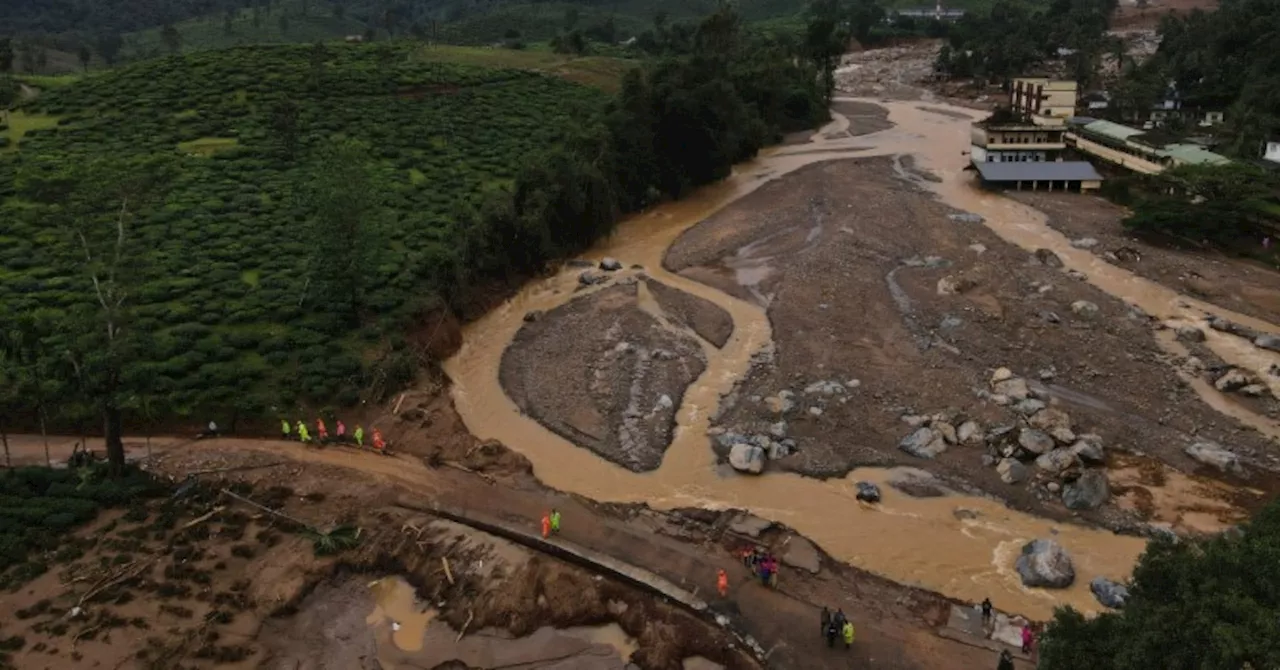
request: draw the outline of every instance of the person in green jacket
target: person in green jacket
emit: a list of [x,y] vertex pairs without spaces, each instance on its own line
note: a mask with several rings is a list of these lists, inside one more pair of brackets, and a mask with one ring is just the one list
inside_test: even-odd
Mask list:
[[282,419],[282,434],[283,438],[287,440],[291,437],[291,426],[287,419]]
[[305,424],[299,420],[296,425],[298,436],[302,443],[309,443],[311,441],[309,432]]
[[847,649],[850,648],[854,640],[854,626],[850,621],[846,620],[843,626],[842,632],[844,641]]
[[358,425],[355,429],[354,436],[358,446],[363,447],[363,443],[364,431],[362,426]]
[[558,533],[560,529],[561,515],[559,511],[553,508],[550,515],[550,528],[552,533]]

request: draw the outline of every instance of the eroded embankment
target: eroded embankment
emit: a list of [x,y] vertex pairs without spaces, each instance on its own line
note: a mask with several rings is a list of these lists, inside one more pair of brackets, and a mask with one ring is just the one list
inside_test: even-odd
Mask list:
[[[777,318],[772,325],[761,304],[787,309],[787,295],[771,296],[760,280],[733,295],[661,268],[662,256],[680,233],[771,180],[811,163],[861,154],[910,154],[917,172],[932,173],[939,180],[917,182],[951,208],[980,214],[984,223],[930,219],[926,198],[906,206],[920,210],[922,224],[912,229],[917,246],[945,245],[958,263],[978,244],[1010,254],[974,280],[991,287],[956,301],[974,310],[959,319],[998,321],[1022,305],[1011,297],[1033,286],[1013,288],[1019,277],[1006,278],[1004,263],[1020,253],[1017,263],[1033,268],[1028,259],[1032,251],[1046,247],[1069,268],[1082,269],[1086,283],[1166,319],[1178,295],[1160,287],[1133,290],[1133,279],[1117,268],[1101,268],[1079,254],[1033,210],[993,195],[974,192],[961,170],[968,134],[964,120],[891,102],[889,119],[897,128],[861,138],[826,140],[820,131],[809,145],[788,147],[740,167],[733,177],[687,200],[659,208],[626,222],[596,253],[643,265],[654,279],[717,304],[733,318],[734,332],[722,349],[708,356],[706,370],[689,388],[676,415],[678,425],[660,469],[648,475],[633,475],[551,434],[530,417],[522,415],[502,391],[495,365],[531,310],[551,310],[569,300],[578,277],[569,271],[537,282],[466,330],[463,350],[445,365],[454,382],[454,401],[469,427],[477,436],[501,440],[529,457],[537,476],[550,486],[604,501],[643,501],[660,508],[683,506],[741,507],[790,525],[815,540],[833,556],[893,579],[975,602],[990,594],[1001,607],[1045,618],[1054,604],[1069,603],[1090,611],[1097,606],[1082,585],[1095,575],[1124,578],[1143,541],[1015,512],[988,498],[958,495],[921,499],[889,492],[877,508],[855,502],[853,480],[863,479],[885,483],[889,476],[878,470],[856,470],[846,478],[821,482],[779,472],[748,480],[718,471],[706,432],[721,400],[744,377],[752,359],[768,352],[773,330],[805,330]],[[1076,557],[1077,587],[1055,592],[1024,589],[1011,569],[1014,555],[1025,540],[1053,535]],[[1150,339],[1150,332],[1130,329],[1112,299],[1094,295],[1101,324],[1073,350],[1092,353],[1100,342]],[[944,382],[931,378],[936,352],[914,353],[904,345],[901,358],[921,361],[924,369],[904,379],[912,385],[938,385],[940,399],[958,384],[987,383],[973,371],[994,362],[969,363],[969,372],[950,370]],[[904,292],[929,307],[934,293],[964,294],[957,284],[941,291],[944,268],[925,259],[919,271],[898,273]],[[1169,374],[1146,366],[1153,356],[1116,345],[1116,360],[1104,364],[1126,372],[1127,392]],[[810,231],[840,229],[821,200],[807,203],[809,215],[786,243],[800,249],[814,246]],[[997,353],[1014,366],[1029,343],[1016,337],[999,345],[994,337],[975,337],[964,345]],[[905,260],[902,246],[885,248],[864,240],[864,257],[877,262]],[[1069,296],[1093,290],[1060,272],[1049,282]],[[961,224],[975,226],[962,247],[936,229]],[[1032,357],[1015,371],[1021,375],[1038,375],[1042,361]],[[734,230],[728,245],[740,250],[755,240]],[[867,356],[882,350],[883,334],[862,344]],[[810,296],[818,310],[841,299],[837,294],[829,299]],[[1085,380],[1112,374],[1107,368],[1079,373]],[[1062,396],[1089,399],[1091,395],[1065,387]],[[1072,368],[1074,360],[1047,361],[1062,369]],[[948,344],[962,360],[968,355],[960,344]],[[820,333],[808,355],[819,358]],[[903,323],[897,314],[883,326]],[[852,264],[828,274],[856,270]],[[866,309],[860,300],[851,309]]]

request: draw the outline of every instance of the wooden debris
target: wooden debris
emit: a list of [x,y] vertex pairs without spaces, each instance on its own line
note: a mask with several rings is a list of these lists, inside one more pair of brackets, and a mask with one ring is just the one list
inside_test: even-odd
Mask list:
[[474,611],[469,609],[468,618],[461,628],[456,638],[455,639],[455,643],[459,642],[465,634],[470,624],[474,618]]
[[445,575],[451,585],[455,584],[455,581],[451,571],[449,563],[447,557],[442,556],[441,559]]
[[223,487],[220,492],[238,501],[278,518],[283,519],[313,532],[320,533],[320,531],[312,525],[286,514],[269,508],[231,491]]
[[209,512],[197,518],[190,521],[179,528],[179,530],[184,530],[192,527],[209,519],[226,508],[224,506],[217,506]]

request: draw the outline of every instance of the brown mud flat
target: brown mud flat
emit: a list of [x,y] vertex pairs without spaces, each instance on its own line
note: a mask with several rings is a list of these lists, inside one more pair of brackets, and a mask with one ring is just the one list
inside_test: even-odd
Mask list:
[[1140,256],[1121,255],[1117,264],[1134,273],[1175,289],[1187,295],[1224,308],[1273,323],[1280,323],[1280,272],[1259,262],[1198,250],[1185,250],[1147,241],[1126,231],[1120,222],[1127,214],[1126,210],[1099,197],[1086,197],[1064,194],[1018,192],[1010,196],[1044,212],[1050,225],[1072,239],[1094,238],[1100,243],[1091,249],[1098,256],[1125,248],[1136,250]]
[[633,471],[656,470],[671,439],[676,411],[686,389],[705,369],[705,356],[695,337],[664,322],[662,318],[646,311],[642,303],[648,296],[648,281],[643,286],[629,276],[629,284],[616,284],[584,294],[524,325],[502,357],[499,376],[506,392],[523,411],[559,435]]
[[[1050,388],[1054,406],[1069,413],[1075,432],[1100,434],[1108,450],[1141,452],[1187,472],[1199,467],[1182,453],[1189,440],[1213,439],[1248,451],[1269,449],[1262,437],[1234,429],[1183,384],[1153,339],[1152,322],[1120,301],[1009,244],[978,223],[948,218],[954,212],[910,181],[911,171],[897,172],[891,158],[839,160],[808,166],[766,185],[685,232],[670,249],[663,263],[671,270],[767,305],[775,343],[773,359],[756,365],[723,404],[715,426],[736,434],[765,433],[780,420],[799,451],[776,462],[776,467],[818,477],[838,476],[860,465],[907,465],[923,468],[949,481],[971,484],[1020,508],[1055,519],[1074,515],[1046,490],[1047,482],[1033,476],[1030,483],[1008,486],[984,460],[982,447],[956,446],[931,461],[900,452],[898,442],[913,430],[899,416],[952,411],[988,427],[1017,423],[1013,410],[979,398],[995,368],[1004,367]],[[753,287],[738,286],[727,264],[745,251],[761,261]],[[1111,505],[1082,515],[1112,527],[1132,528],[1136,511]],[[839,399],[804,390],[817,381],[858,386]],[[1099,308],[1093,316],[1075,314],[1071,305],[1084,299]],[[795,393],[794,406],[779,414],[777,399],[782,390]]]
[[832,110],[848,118],[849,124],[846,134],[850,136],[864,135],[889,129],[893,127],[892,123],[888,121],[888,113],[886,109],[878,105],[860,102],[836,100],[832,102]]
[[700,337],[718,348],[722,348],[732,334],[734,328],[732,318],[724,309],[711,302],[653,280],[645,280],[645,284],[661,309],[673,321],[691,329]]
[[[387,575],[404,575],[424,601],[438,605],[437,619],[454,630],[519,638],[545,627],[619,625],[639,649],[630,659],[642,669],[676,669],[681,659],[699,656],[731,668],[756,668],[750,657],[734,652],[724,630],[629,585],[417,511],[418,506],[437,503],[494,517],[536,533],[537,517],[552,506],[564,511],[563,541],[616,557],[706,597],[714,593],[716,568],[727,568],[733,585],[728,599],[714,598],[710,607],[770,651],[769,666],[778,670],[836,670],[852,663],[904,670],[975,668],[995,663],[992,651],[936,637],[933,632],[950,601],[843,566],[809,547],[809,569],[786,566],[778,591],[755,584],[734,557],[747,541],[763,544],[786,556],[790,547],[808,544],[779,525],[750,538],[733,530],[733,512],[658,513],[636,505],[601,505],[544,490],[497,444],[474,445],[494,467],[484,472],[430,466],[431,457],[384,457],[339,447],[314,450],[282,442],[219,439],[192,447],[174,446],[158,450],[153,470],[176,481],[196,471],[213,487],[249,485],[250,496],[321,528],[342,521],[363,528],[361,546],[334,557],[316,557],[308,540],[235,503],[209,498],[172,516],[177,529],[195,520],[205,505],[229,505],[192,528],[209,530],[188,538],[192,551],[181,575],[194,575],[189,596],[157,593],[125,584],[132,600],[118,608],[114,591],[101,603],[96,598],[66,630],[48,631],[88,586],[59,584],[59,569],[0,599],[4,611],[17,611],[49,598],[51,610],[4,625],[5,634],[22,634],[28,643],[16,658],[19,667],[71,667],[166,668],[366,668],[375,652],[385,669],[417,667],[412,644],[400,644],[410,622],[396,634],[369,618],[373,610],[365,584]],[[858,640],[852,651],[825,649],[814,635],[819,606],[843,607],[858,627]],[[151,628],[112,628],[76,642],[81,661],[71,659],[71,639],[110,608],[109,621],[130,611]],[[238,549],[228,534],[241,522],[252,553]],[[99,547],[84,554],[86,565],[113,555]],[[442,456],[425,445],[405,445],[410,450]],[[442,558],[448,558],[453,585],[444,573]],[[230,614],[204,618],[215,607]],[[98,526],[83,535],[104,535]],[[204,656],[222,654],[224,664]]]

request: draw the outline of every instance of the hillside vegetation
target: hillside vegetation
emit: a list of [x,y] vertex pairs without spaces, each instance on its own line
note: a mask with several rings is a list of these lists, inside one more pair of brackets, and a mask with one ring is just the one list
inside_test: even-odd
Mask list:
[[[149,62],[100,75],[42,95],[25,113],[57,118],[58,127],[28,129],[11,160],[0,162],[0,188],[4,188],[0,304],[7,315],[72,309],[93,300],[78,238],[66,230],[69,203],[39,204],[52,182],[87,178],[76,169],[99,162],[114,170],[154,157],[168,158],[173,178],[162,198],[139,214],[129,240],[137,249],[134,328],[152,334],[153,373],[172,384],[166,395],[178,410],[235,404],[250,412],[278,402],[311,398],[353,403],[362,367],[361,350],[417,313],[439,305],[464,268],[456,210],[480,206],[488,190],[513,182],[521,165],[561,139],[572,120],[597,113],[607,98],[596,90],[528,72],[424,61],[411,46],[341,47],[322,51],[300,46],[238,49]],[[329,298],[308,287],[308,280],[341,259],[317,257],[317,243],[305,223],[315,211],[308,185],[331,144],[360,141],[360,162],[386,206],[375,253],[361,267],[369,314],[359,328],[345,329],[317,306]],[[110,223],[105,211],[96,211],[95,226]]]
[[[410,40],[362,45],[246,47],[156,60],[84,78],[25,102],[21,113],[56,125],[30,128],[0,163],[0,310],[13,317],[0,342],[0,434],[11,421],[83,425],[104,420],[116,468],[124,461],[119,436],[124,421],[214,416],[234,428],[237,418],[277,417],[302,405],[323,408],[379,398],[406,383],[441,350],[431,344],[441,325],[488,288],[508,286],[609,233],[621,215],[726,176],[733,165],[784,133],[824,120],[828,95],[818,71],[831,68],[830,47],[800,52],[743,29],[737,16],[726,7],[701,23],[657,38],[654,58],[624,73],[617,96],[535,72],[432,61],[433,50]],[[570,76],[577,61],[549,55],[548,68]],[[610,68],[588,69],[599,80],[610,80]],[[476,53],[453,51],[463,61]]]

